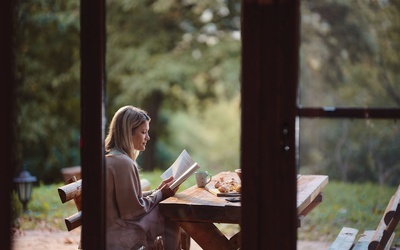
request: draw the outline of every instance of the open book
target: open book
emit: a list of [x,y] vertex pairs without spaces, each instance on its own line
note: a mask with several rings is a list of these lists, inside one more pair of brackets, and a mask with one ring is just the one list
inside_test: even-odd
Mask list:
[[175,161],[160,177],[164,180],[172,176],[174,177],[174,181],[170,186],[171,189],[175,189],[177,187],[196,171],[200,168],[200,167],[191,157],[187,152],[188,151],[184,150],[182,152]]

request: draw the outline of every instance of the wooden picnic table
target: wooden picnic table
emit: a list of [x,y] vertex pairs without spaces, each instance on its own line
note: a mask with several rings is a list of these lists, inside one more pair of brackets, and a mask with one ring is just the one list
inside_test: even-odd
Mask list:
[[[197,186],[193,186],[161,202],[159,208],[161,212],[172,220],[177,221],[182,228],[204,249],[238,249],[240,246],[240,231],[236,234],[228,239],[213,223],[218,223],[241,224],[241,202],[230,202],[225,199],[229,197],[219,197],[203,188],[198,188]],[[320,175],[299,175],[297,179],[297,208],[299,220],[299,227],[301,224],[301,219],[305,216],[322,201],[322,190],[328,182],[328,176]],[[212,181],[206,186],[213,189],[215,182],[222,177],[226,180],[233,178],[240,182],[240,180],[235,172],[222,172],[212,177]]]

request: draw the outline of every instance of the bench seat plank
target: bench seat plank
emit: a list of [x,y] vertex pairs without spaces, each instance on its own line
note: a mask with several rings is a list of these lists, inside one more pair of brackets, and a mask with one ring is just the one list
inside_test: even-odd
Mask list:
[[339,234],[335,240],[329,248],[329,250],[341,250],[350,249],[353,247],[358,231],[358,229],[343,227]]
[[363,234],[361,234],[360,238],[352,250],[367,250],[370,243],[375,233],[375,230],[367,230],[366,232],[365,230]]

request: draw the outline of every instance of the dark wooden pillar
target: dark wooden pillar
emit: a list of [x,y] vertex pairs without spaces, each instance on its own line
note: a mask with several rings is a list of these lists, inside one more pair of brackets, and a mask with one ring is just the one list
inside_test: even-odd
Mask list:
[[83,217],[82,226],[82,245],[85,250],[93,249],[100,250],[105,249],[105,212],[104,189],[105,185],[104,176],[104,137],[105,125],[104,104],[105,82],[105,0],[86,0],[81,2],[81,127],[82,147],[81,151],[82,167],[82,199],[83,197],[82,208]]
[[296,96],[298,73],[299,25],[299,1],[293,0],[242,0],[242,105],[241,148],[241,165],[243,172],[242,249],[296,249],[297,236],[296,203],[295,132]]
[[13,17],[14,11],[14,1],[1,1],[0,6],[0,84],[1,88],[0,93],[0,112],[1,128],[0,136],[1,168],[2,181],[0,181],[0,204],[2,204],[0,220],[0,249],[11,249],[11,196],[13,181],[13,177],[15,165],[14,150],[14,126],[15,116],[14,107],[15,95],[14,91],[16,83],[14,72],[14,66],[13,43],[12,43],[14,23]]

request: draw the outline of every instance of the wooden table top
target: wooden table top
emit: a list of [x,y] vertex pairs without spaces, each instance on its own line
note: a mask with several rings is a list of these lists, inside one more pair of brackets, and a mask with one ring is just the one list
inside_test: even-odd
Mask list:
[[323,188],[327,185],[328,181],[328,176],[324,175],[298,175],[297,182],[297,211],[299,215],[318,195],[322,192]]
[[[240,202],[231,203],[225,200],[226,197],[218,197],[208,191],[204,188],[199,188],[195,185],[161,202],[159,206],[161,212],[172,219],[179,221],[195,221],[200,222],[211,221],[219,223],[239,223],[240,219],[240,210],[241,212]],[[239,179],[235,172],[221,172],[212,178],[211,182],[206,187],[214,187],[215,182],[221,177],[228,178],[234,178],[239,181]]]
[[[161,212],[172,219],[178,221],[204,222],[227,223],[232,223],[236,224],[240,223],[241,213],[241,202],[231,202],[224,200],[228,197],[218,197],[205,189],[193,186],[161,202],[159,206]],[[299,175],[297,181],[297,209],[299,214],[316,198],[328,182],[328,176],[320,175]],[[212,181],[206,186],[212,188],[217,180],[218,180],[222,177],[226,180],[233,178],[240,182],[240,180],[235,172],[222,172],[212,177]]]

